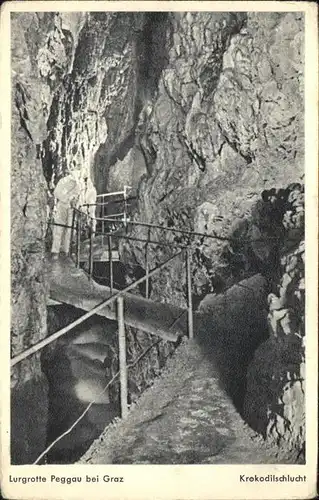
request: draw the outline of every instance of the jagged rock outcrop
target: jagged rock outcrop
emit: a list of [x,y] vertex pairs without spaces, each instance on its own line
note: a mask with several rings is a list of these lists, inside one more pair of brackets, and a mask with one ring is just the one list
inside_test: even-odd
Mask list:
[[[99,192],[105,192],[108,162],[116,154],[120,144],[127,138],[135,124],[138,95],[138,84],[139,72],[137,48],[137,35],[143,26],[144,13],[106,13],[101,12],[88,14],[84,25],[77,38],[77,45],[72,62],[72,66],[55,96],[49,119],[49,133],[44,145],[44,167],[47,179],[53,185],[65,172],[74,168],[74,163],[90,173]],[[95,171],[93,167],[95,154],[100,159],[95,162]]]
[[[17,354],[26,346],[44,336],[46,325],[45,285],[43,260],[44,254],[45,219],[45,186],[40,160],[37,156],[37,145],[41,143],[45,135],[45,119],[41,97],[47,96],[51,93],[45,83],[42,84],[35,52],[31,51],[29,47],[33,43],[36,48],[45,43],[47,32],[54,28],[53,18],[49,15],[38,30],[40,21],[36,14],[25,14],[21,16],[12,15],[12,153],[11,186],[11,234],[12,316],[12,354]],[[22,378],[27,377],[29,363],[35,364],[33,358],[14,371],[13,381],[18,379],[18,370],[24,370]]]
[[138,147],[134,146],[128,153],[123,160],[118,160],[113,167],[109,169],[106,190],[105,192],[113,192],[122,191],[124,186],[130,186],[130,194],[135,194],[138,188],[141,178],[147,174],[146,164],[143,155]]
[[[172,244],[171,248],[150,247],[149,260],[151,268],[172,254],[179,244],[192,244],[193,294],[195,305],[208,293],[221,292],[233,284],[258,272],[266,276],[274,293],[282,278],[284,288],[287,280],[283,275],[281,256],[286,253],[286,259],[298,260],[298,273],[303,272],[301,253],[296,249],[302,239],[303,213],[301,208],[293,208],[294,182],[302,182],[304,174],[303,96],[304,70],[304,19],[301,13],[180,13],[171,15],[172,34],[168,62],[161,75],[157,93],[150,102],[140,143],[147,160],[148,177],[142,178],[139,190],[139,204],[135,219],[209,234],[212,238],[194,237],[152,229],[152,238]],[[269,341],[260,348],[248,375],[247,418],[257,430],[281,443],[286,440],[291,448],[301,449],[304,434],[303,377],[304,349],[300,331],[278,338],[271,334]],[[186,276],[184,263],[180,261],[151,282],[151,298],[186,305]],[[133,268],[145,269],[145,246],[137,244],[122,244],[122,255]],[[285,318],[285,329],[292,328],[296,317],[302,325],[302,303],[292,313],[290,309],[297,307],[295,298]],[[259,406],[262,424],[257,425],[250,409]],[[131,231],[134,236],[147,236],[147,229],[135,228]],[[293,296],[299,285],[294,284],[288,294]],[[299,219],[297,227],[290,214]],[[258,378],[256,373],[264,373],[266,378]]]
[[[140,13],[111,12],[107,13],[20,13],[12,15],[12,156],[11,187],[12,355],[16,354],[46,335],[45,235],[49,234],[47,222],[52,207],[49,202],[55,184],[75,163],[91,174],[99,193],[129,184],[138,192],[138,205],[134,219],[209,234],[210,238],[152,230],[150,238],[171,244],[168,248],[149,246],[149,266],[153,267],[173,254],[180,244],[191,244],[193,297],[195,307],[206,294],[222,292],[235,283],[261,272],[271,288],[270,339],[260,347],[249,373],[247,401],[259,401],[260,419],[258,425],[247,409],[255,405],[246,403],[247,419],[258,431],[279,443],[287,441],[291,449],[299,450],[304,439],[303,412],[304,343],[303,338],[303,249],[303,210],[299,204],[298,187],[290,185],[303,179],[303,95],[304,61],[303,18],[301,13],[222,13],[216,12]],[[187,297],[185,262],[181,259],[151,281],[151,298],[185,306]],[[145,244],[122,243],[120,251],[133,279],[145,271]],[[39,355],[19,365],[12,373],[13,386],[40,375]],[[26,423],[26,442],[19,438],[29,457],[35,455]],[[134,353],[139,353],[140,341],[135,331],[129,331]],[[46,412],[45,388],[40,378],[41,411]],[[147,237],[147,229],[133,228],[131,234],[138,237]],[[136,374],[137,386],[149,382],[148,367],[142,379]],[[38,412],[39,427],[44,416]],[[271,393],[263,393],[271,383]],[[32,400],[38,402],[31,387]],[[40,437],[36,444],[43,449]],[[262,380],[255,375],[265,373]]]
[[[61,18],[53,13],[26,13],[11,15],[12,49],[11,53],[12,71],[12,139],[11,162],[11,351],[14,356],[46,336],[46,306],[47,286],[45,276],[45,262],[44,258],[46,225],[46,185],[42,170],[40,154],[40,145],[47,135],[46,125],[54,93],[67,70],[71,55],[67,56],[65,41],[61,26]],[[11,429],[12,436],[11,449],[11,463],[23,463],[34,458],[42,451],[45,439],[47,412],[47,385],[41,373],[38,353],[19,364],[12,370]],[[33,437],[36,428],[37,440]],[[27,403],[28,411],[24,410]]]
[[[59,177],[72,167],[73,160],[80,164],[83,169],[89,169],[94,155],[102,143],[110,153],[114,152],[135,123],[138,78],[139,74],[136,55],[137,39],[143,24],[143,13],[55,13],[12,13],[12,157],[11,180],[11,221],[12,325],[11,333],[12,355],[17,354],[46,336],[46,302],[48,290],[45,274],[45,237],[48,232],[48,219],[52,208],[51,191]],[[24,438],[17,430],[20,425],[21,416],[14,401],[19,401],[19,396],[14,393],[12,415],[12,437],[17,442],[12,443],[13,462],[24,460],[27,454],[30,459],[43,449],[47,404],[39,360],[39,353],[17,365],[12,372],[12,384],[24,399],[24,384],[31,379],[39,378],[40,389],[30,388],[25,391],[33,395],[28,414],[33,417],[23,426]],[[39,438],[36,444],[31,438],[35,414],[39,430]],[[40,410],[35,392],[39,392],[42,403]],[[97,181],[103,184],[104,176],[96,173]]]
[[[142,179],[139,192],[139,209],[135,219],[217,235],[223,239],[196,239],[193,246],[194,290],[196,295],[202,296],[209,291],[218,291],[259,270],[253,258],[242,260],[241,251],[235,250],[232,266],[225,264],[225,253],[234,252],[224,239],[243,233],[248,219],[253,219],[263,190],[287,185],[303,176],[303,19],[300,13],[180,13],[171,15],[172,34],[168,62],[159,81],[158,93],[149,104],[148,115],[141,144],[148,157],[149,176]],[[127,255],[127,259],[145,268],[144,253],[138,244],[123,249],[123,256]],[[154,297],[169,297],[171,292],[164,278],[152,282]],[[160,233],[161,240],[179,243],[188,242],[185,236]],[[183,284],[177,269],[175,275],[179,288],[177,301],[184,302]],[[151,254],[151,262],[155,264],[163,254],[156,248]],[[256,240],[257,229],[250,228],[248,238]],[[146,236],[146,230],[138,229],[133,234]]]
[[268,296],[269,310],[268,318],[269,328],[269,339],[258,348],[249,369],[247,378],[248,382],[244,408],[244,415],[249,424],[266,438],[291,452],[291,456],[304,460],[305,428],[305,271],[304,267],[305,257],[304,232],[304,198],[303,187],[296,184],[289,194],[288,201],[290,205],[284,214],[283,223],[289,234],[286,242],[281,249],[281,277],[278,283],[276,293],[272,293]]

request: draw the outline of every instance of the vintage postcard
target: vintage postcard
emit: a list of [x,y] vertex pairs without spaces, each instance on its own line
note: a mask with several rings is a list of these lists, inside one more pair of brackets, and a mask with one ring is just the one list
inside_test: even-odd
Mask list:
[[317,442],[318,178],[318,48],[317,7],[315,2],[129,1],[84,2],[16,1],[4,3],[1,10],[1,467],[1,492],[5,499],[134,499],[138,500],[309,499],[316,496]]

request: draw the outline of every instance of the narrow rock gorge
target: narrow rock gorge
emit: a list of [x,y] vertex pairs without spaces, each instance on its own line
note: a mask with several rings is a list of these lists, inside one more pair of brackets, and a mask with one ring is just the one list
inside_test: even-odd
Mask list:
[[[220,373],[227,373],[225,388],[241,417],[259,437],[273,448],[280,461],[304,463],[305,455],[305,402],[304,153],[304,24],[303,13],[229,12],[97,12],[87,13],[32,12],[11,14],[12,50],[11,265],[11,349],[13,357],[83,314],[82,310],[49,304],[48,254],[52,240],[53,190],[59,180],[78,166],[92,179],[98,194],[121,190],[126,184],[135,198],[126,235],[136,239],[151,239],[171,246],[151,245],[149,249],[150,270],[173,255],[181,245],[190,247],[193,303],[196,317],[205,317],[194,336],[204,356],[214,357],[214,338],[224,339],[220,360]],[[48,444],[48,428],[53,425],[54,373],[66,368],[63,356],[73,343],[66,337],[23,361],[12,368],[11,429],[11,463],[32,463]],[[155,338],[128,326],[128,362],[150,347],[149,355],[134,372],[129,386],[132,404],[150,386],[178,345],[164,341],[152,348]],[[187,308],[187,284],[184,261],[178,259],[150,280],[150,300]],[[122,288],[145,274],[145,243],[121,238],[118,253],[124,270]],[[214,305],[233,287],[246,289],[244,312],[254,306],[254,314],[243,316],[239,327],[227,323],[222,307],[216,320]],[[117,369],[117,323],[94,316],[84,329],[107,332],[109,353],[104,361],[113,376]],[[113,405],[106,419],[91,416],[90,436],[73,438],[89,445],[118,413],[118,384],[109,396]],[[168,227],[171,231],[134,225],[137,221]],[[76,460],[86,451],[79,446],[75,454],[56,460]],[[54,437],[66,428],[61,419],[61,426],[51,430]],[[237,294],[231,295],[231,308],[237,309]],[[142,287],[133,292],[142,295],[146,292]],[[54,410],[61,413],[61,400]]]

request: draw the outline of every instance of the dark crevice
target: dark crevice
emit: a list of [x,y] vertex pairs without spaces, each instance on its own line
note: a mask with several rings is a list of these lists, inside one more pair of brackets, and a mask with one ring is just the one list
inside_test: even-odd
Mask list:
[[168,47],[166,44],[166,39],[170,32],[170,24],[169,13],[161,12],[151,12],[145,14],[145,20],[143,29],[137,40],[136,46],[139,60],[139,69],[138,86],[142,88],[140,98],[142,105],[146,98],[151,98],[155,95],[160,77],[163,70],[168,64]]
[[[225,140],[232,149],[244,159],[247,163],[247,164],[251,164],[253,162],[254,158],[253,154],[244,154],[240,149],[237,144],[234,140],[232,141],[227,135],[223,129],[220,123],[217,120],[217,125],[222,135],[225,139]],[[233,130],[236,134],[236,130],[232,127],[231,123],[230,126]]]
[[169,13],[160,13],[151,12],[145,14],[143,29],[135,31],[136,39],[135,47],[136,51],[137,78],[136,83],[137,95],[134,103],[133,122],[133,126],[124,139],[113,147],[111,155],[109,152],[109,144],[101,145],[96,155],[95,162],[103,166],[103,174],[100,169],[101,174],[107,179],[108,170],[119,160],[123,160],[133,146],[137,145],[143,154],[147,168],[149,164],[154,162],[154,154],[149,152],[149,147],[145,146],[144,130],[139,130],[137,140],[137,126],[140,114],[146,103],[152,100],[155,96],[161,74],[168,62],[168,47],[165,40],[169,37],[170,29],[170,24]]

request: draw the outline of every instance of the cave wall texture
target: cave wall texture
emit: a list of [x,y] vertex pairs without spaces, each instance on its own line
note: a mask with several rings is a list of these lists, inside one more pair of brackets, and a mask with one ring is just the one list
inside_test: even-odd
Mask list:
[[[16,13],[11,16],[12,49],[11,53],[12,69],[12,136],[11,197],[11,293],[12,301],[11,320],[12,356],[46,336],[46,305],[48,291],[45,260],[45,237],[48,232],[47,221],[50,214],[53,187],[60,177],[73,167],[72,161],[81,166],[82,171],[90,171],[93,157],[102,143],[108,151],[117,150],[118,145],[133,126],[136,109],[138,74],[136,63],[137,40],[142,26],[143,14],[109,13]],[[35,355],[16,366],[12,374],[13,395],[12,400],[12,457],[15,463],[24,463],[26,456],[29,460],[44,448],[47,413],[46,382],[41,374],[39,355]],[[31,417],[21,428],[22,406],[19,401],[24,400],[26,391],[33,394],[34,408],[29,407]],[[39,438],[36,442],[32,439],[35,417],[39,431]],[[26,384],[31,378],[40,388],[26,389]],[[100,173],[97,177],[97,186],[103,177]],[[106,115],[111,122],[111,127],[107,124]]]
[[33,342],[44,336],[46,328],[46,305],[44,239],[47,230],[46,219],[49,209],[50,194],[59,178],[74,167],[73,161],[84,170],[90,171],[98,186],[103,183],[103,175],[92,171],[92,160],[102,144],[110,156],[116,152],[118,145],[131,133],[136,113],[139,73],[136,61],[139,32],[143,26],[143,13],[91,13],[27,13],[12,15],[12,250],[12,346],[14,355],[29,343],[31,331]]
[[273,442],[289,451],[291,457],[300,458],[305,451],[305,328],[305,281],[304,266],[305,262],[304,227],[304,197],[303,188],[296,187],[289,194],[290,209],[285,212],[283,222],[285,229],[296,237],[283,243],[280,250],[280,278],[276,288],[276,293],[269,294],[268,299],[269,308],[268,315],[269,339],[257,349],[247,374],[247,388],[243,413],[248,423],[258,432]]
[[[303,183],[304,161],[303,117],[304,113],[303,81],[304,75],[304,19],[301,13],[29,13],[12,15],[12,163],[11,174],[12,196],[12,354],[17,353],[46,335],[45,235],[47,231],[48,200],[58,179],[73,167],[73,160],[91,175],[99,193],[129,184],[136,190],[139,199],[134,219],[218,235],[219,239],[196,238],[191,241],[195,305],[207,294],[221,292],[240,280],[261,272],[267,276],[272,297],[269,306],[270,338],[260,347],[251,366],[247,392],[246,417],[254,428],[278,442],[288,435],[289,446],[299,448],[305,434],[295,428],[303,424],[303,404],[295,408],[295,401],[303,401],[304,333],[302,312],[303,254],[303,208],[292,199],[303,189],[291,183]],[[186,305],[185,264],[181,261],[152,281],[152,298]],[[121,256],[134,273],[134,266],[144,267],[144,248],[137,244],[121,246]],[[14,385],[40,373],[39,358],[34,356],[16,369],[12,378]],[[178,244],[190,242],[186,236],[153,231],[152,237]],[[154,247],[150,256],[151,268],[174,251]],[[287,311],[289,325],[277,332],[273,317],[281,310]],[[286,284],[289,265],[297,260],[296,274],[289,289]],[[249,411],[260,400],[261,423],[256,423]],[[281,293],[287,298],[278,309],[271,305]],[[147,236],[141,228],[130,231],[133,236]],[[288,249],[284,243],[292,236],[293,243]],[[277,362],[271,363],[275,351]]]
[[[211,234],[215,232],[222,237],[245,237],[252,239],[262,235],[263,228],[250,222],[258,217],[260,196],[264,189],[282,188],[303,177],[303,20],[300,14],[254,13],[244,14],[204,13],[184,13],[172,16],[173,43],[169,52],[169,61],[162,73],[157,94],[152,101],[141,144],[149,154],[151,175],[142,179],[139,192],[139,211],[135,218]],[[194,255],[196,291],[199,295],[208,288],[218,289],[247,274],[248,270],[256,272],[256,266],[246,254],[249,249],[243,248],[242,262],[229,262],[234,251],[230,244],[226,249],[224,240],[197,240]],[[137,246],[133,254],[137,261],[144,266],[144,253]],[[256,244],[252,252],[260,260],[264,259]],[[165,293],[166,283],[159,287],[159,294]],[[271,254],[271,248],[265,248],[264,253]],[[237,261],[240,256],[237,248]]]
[[[208,293],[221,292],[234,283],[257,272],[262,272],[269,280],[269,320],[269,339],[258,349],[248,372],[243,415],[253,428],[273,442],[286,445],[297,456],[304,444],[304,326],[303,307],[304,267],[302,259],[304,234],[303,181],[304,169],[303,96],[304,64],[303,15],[270,13],[224,14],[183,13],[171,16],[171,35],[168,61],[159,81],[158,91],[149,105],[148,114],[140,144],[148,159],[148,176],[142,176],[139,192],[139,209],[135,219],[218,235],[221,239],[198,239],[192,243],[194,302],[198,303]],[[186,277],[182,261],[152,280],[152,298],[186,305]],[[144,267],[144,249],[137,244],[129,247],[123,243],[122,252],[128,263]],[[173,243],[189,243],[188,237],[153,230],[152,235]],[[172,253],[153,248],[151,267]],[[134,229],[132,234],[146,237],[145,229]]]
[[[75,46],[67,53],[61,22],[63,16],[57,16],[52,13],[12,13],[11,18],[11,68],[12,72],[11,165],[11,346],[12,356],[17,354],[46,336],[46,305],[48,290],[45,263],[45,244],[47,208],[47,186],[43,172],[41,157],[41,145],[47,136],[47,124],[52,103],[54,96],[70,66]],[[45,377],[41,375],[39,353],[18,364],[12,371],[11,424],[11,459],[13,464],[26,463],[38,456],[44,448],[46,437],[46,424],[48,413],[47,384]],[[68,17],[75,35],[79,26],[82,15],[69,15]]]

